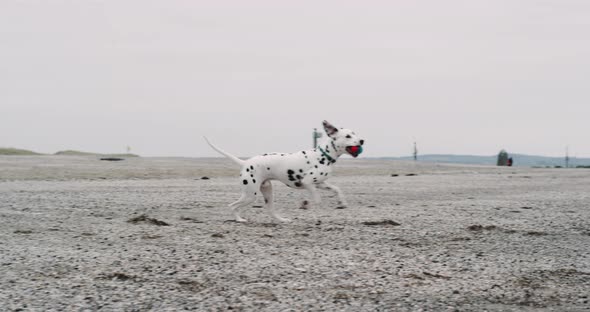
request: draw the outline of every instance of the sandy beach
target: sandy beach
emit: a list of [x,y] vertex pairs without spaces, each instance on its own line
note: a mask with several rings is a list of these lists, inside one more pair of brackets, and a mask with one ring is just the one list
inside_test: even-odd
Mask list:
[[117,162],[101,161],[94,157],[58,156],[0,156],[0,305],[4,311],[170,311],[185,310],[212,311],[587,311],[590,307],[590,171],[585,169],[541,169],[431,164],[397,161],[357,159],[340,159],[330,181],[343,189],[351,207],[336,210],[336,198],[322,191],[322,205],[313,210],[297,209],[308,194],[274,183],[276,207],[293,222],[283,224],[275,223],[262,207],[262,197],[242,215],[250,222],[234,223],[227,205],[239,198],[238,168],[224,158],[131,158]]

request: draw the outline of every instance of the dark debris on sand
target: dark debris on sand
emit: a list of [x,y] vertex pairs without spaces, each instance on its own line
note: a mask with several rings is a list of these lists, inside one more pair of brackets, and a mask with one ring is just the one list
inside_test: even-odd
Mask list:
[[127,220],[128,223],[136,224],[141,223],[146,223],[161,226],[169,226],[170,224],[166,222],[152,218],[151,218],[144,214],[141,215]]
[[401,224],[392,220],[383,220],[379,221],[367,221],[363,222],[364,225],[373,226],[386,225],[397,226],[401,225]]
[[108,274],[104,274],[98,277],[100,279],[106,279],[116,281],[124,281],[131,280],[136,278],[135,276],[124,273],[118,272],[113,272],[115,273]]
[[468,230],[472,231],[476,231],[491,230],[497,229],[497,226],[493,225],[491,225],[483,226],[478,224],[476,225],[472,225],[467,227]]

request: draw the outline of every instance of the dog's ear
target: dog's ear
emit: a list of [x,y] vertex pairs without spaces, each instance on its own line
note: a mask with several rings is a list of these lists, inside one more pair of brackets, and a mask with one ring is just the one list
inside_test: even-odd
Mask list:
[[323,123],[324,129],[327,135],[331,137],[332,136],[338,132],[338,129],[328,122],[329,121],[324,120]]

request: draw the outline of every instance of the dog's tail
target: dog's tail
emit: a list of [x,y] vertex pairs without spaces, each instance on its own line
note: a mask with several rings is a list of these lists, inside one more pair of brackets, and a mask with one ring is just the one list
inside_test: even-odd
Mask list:
[[222,150],[214,145],[209,141],[207,137],[204,136],[205,141],[216,151],[230,159],[239,165],[242,166],[244,165],[245,161],[240,159],[239,158],[228,153]]

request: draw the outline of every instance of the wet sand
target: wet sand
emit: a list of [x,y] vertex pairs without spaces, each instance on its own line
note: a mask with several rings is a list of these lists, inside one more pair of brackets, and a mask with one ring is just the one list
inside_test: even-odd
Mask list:
[[0,305],[7,310],[33,310],[173,311],[186,309],[204,311],[447,311],[587,311],[590,305],[590,171],[582,169],[538,169],[426,164],[400,161],[345,159],[338,162],[331,181],[344,191],[351,207],[336,210],[336,199],[322,191],[323,205],[313,210],[297,209],[308,194],[275,183],[275,203],[282,215],[294,220],[286,224],[275,223],[264,211],[262,197],[242,215],[251,221],[244,224],[232,222],[227,205],[239,197],[238,169],[226,159],[154,158],[132,158],[119,162],[104,162],[92,157],[58,156],[0,156]]

